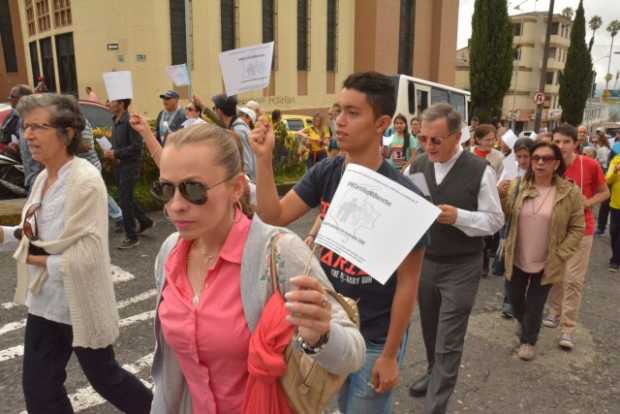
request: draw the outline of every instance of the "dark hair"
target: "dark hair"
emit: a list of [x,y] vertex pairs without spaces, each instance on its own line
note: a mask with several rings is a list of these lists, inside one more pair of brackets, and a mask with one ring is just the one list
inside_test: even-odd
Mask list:
[[471,119],[471,122],[480,122],[479,118],[477,116],[473,116]]
[[605,133],[598,135],[598,141],[599,145],[602,145],[608,147],[606,148],[610,148],[609,140],[606,134]]
[[[561,177],[563,176],[566,170],[566,165],[563,158],[561,151],[558,146],[552,143],[541,141],[535,143],[532,147],[530,151],[530,157],[532,157],[535,151],[540,148],[549,148],[553,151],[554,155],[556,161],[559,161],[559,165],[557,170],[555,170],[554,175]],[[532,161],[530,161],[530,164],[526,173],[525,177],[528,181],[532,181],[534,178],[534,174],[532,168]]]
[[479,140],[483,138],[490,133],[493,133],[496,137],[497,133],[497,130],[493,125],[489,124],[483,124],[476,127],[476,128],[474,132],[474,141],[477,145],[479,144]]
[[130,99],[121,99],[117,101],[122,104],[125,110],[127,110],[130,105],[132,100]]
[[18,99],[19,98],[33,94],[33,90],[27,85],[23,84],[20,84],[15,86],[11,89],[14,89],[17,94]]
[[[404,115],[399,113],[394,118],[394,122],[393,120],[394,124],[396,120],[401,120],[405,125],[404,135],[403,140],[403,155],[406,159],[407,150],[409,149],[410,145],[410,135],[407,123],[407,119]],[[395,129],[394,127],[394,131],[395,133]]]
[[520,138],[515,141],[513,148],[513,152],[515,153],[522,150],[527,150],[530,154],[532,149],[535,144],[534,141],[529,138]]
[[272,111],[271,116],[273,122],[279,122],[281,119],[281,111],[277,109],[276,109]]
[[[76,99],[70,95],[62,95],[49,93],[24,96],[21,98],[17,106],[17,112],[23,119],[27,114],[36,109],[42,108],[49,111],[49,123],[56,129],[57,133],[63,140],[67,148],[67,152],[71,155],[77,155],[82,149],[82,133],[86,124]],[[73,137],[69,136],[69,128],[73,129],[75,133]]]
[[558,134],[569,137],[575,142],[579,141],[578,140],[577,128],[567,123],[563,123],[557,127],[553,130],[553,135]]
[[376,119],[382,116],[386,115],[392,118],[396,108],[396,93],[393,80],[389,77],[383,74],[372,71],[367,72],[362,72],[354,73],[348,76],[343,83],[344,89],[352,89],[360,92],[366,95],[366,100],[372,108]]
[[221,110],[226,116],[231,117],[235,117],[237,113],[237,109],[238,101],[236,95],[228,96],[224,95],[226,94],[220,94],[213,97],[212,100],[216,108]]

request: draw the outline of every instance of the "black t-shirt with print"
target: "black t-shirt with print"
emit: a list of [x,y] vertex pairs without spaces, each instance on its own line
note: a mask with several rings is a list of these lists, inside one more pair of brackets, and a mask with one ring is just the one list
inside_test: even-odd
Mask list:
[[[358,301],[361,323],[361,332],[366,340],[382,343],[386,340],[391,316],[391,308],[396,286],[396,275],[394,274],[384,286],[372,279],[369,275],[329,249],[319,246],[320,260],[323,269],[336,290],[340,293]],[[343,156],[326,159],[313,166],[295,186],[294,190],[306,204],[312,208],[320,206],[320,216],[324,218],[346,167]],[[401,174],[384,160],[377,172],[390,179],[421,195],[420,192],[410,180]],[[425,235],[413,249],[428,245],[428,235]],[[415,217],[415,211],[402,220],[408,220]]]

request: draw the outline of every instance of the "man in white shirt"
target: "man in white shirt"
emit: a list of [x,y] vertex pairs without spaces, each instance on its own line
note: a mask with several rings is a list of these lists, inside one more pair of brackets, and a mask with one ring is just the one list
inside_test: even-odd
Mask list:
[[428,361],[428,372],[410,387],[410,394],[415,397],[426,396],[424,414],[441,414],[446,412],[447,404],[456,384],[469,315],[474,304],[482,269],[483,237],[496,233],[505,222],[496,185],[496,174],[484,160],[463,149],[460,144],[461,132],[461,116],[449,104],[441,103],[430,107],[423,114],[421,132],[417,135],[425,150],[425,154],[417,158],[411,167],[410,174],[422,174],[427,183],[431,199],[441,210],[441,214],[430,229],[431,239],[424,259],[418,295],[422,328]]

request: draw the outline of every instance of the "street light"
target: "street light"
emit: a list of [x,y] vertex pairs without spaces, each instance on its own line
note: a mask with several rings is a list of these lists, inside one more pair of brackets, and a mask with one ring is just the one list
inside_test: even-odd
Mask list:
[[[601,60],[606,59],[610,57],[610,55],[605,55],[607,56],[604,56],[595,60],[594,62],[593,60],[593,64]],[[612,54],[616,55],[620,55],[620,51],[617,51]]]

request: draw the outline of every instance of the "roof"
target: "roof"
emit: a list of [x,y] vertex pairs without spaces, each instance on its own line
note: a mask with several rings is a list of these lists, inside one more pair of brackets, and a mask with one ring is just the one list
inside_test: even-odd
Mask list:
[[[516,17],[529,17],[527,16],[536,17],[541,16],[545,17],[548,15],[548,11],[543,11],[539,12],[527,12],[518,14],[510,15],[509,18],[512,19]],[[566,22],[572,23],[573,22],[569,19],[560,14],[556,13],[552,16],[554,20],[562,20]]]

